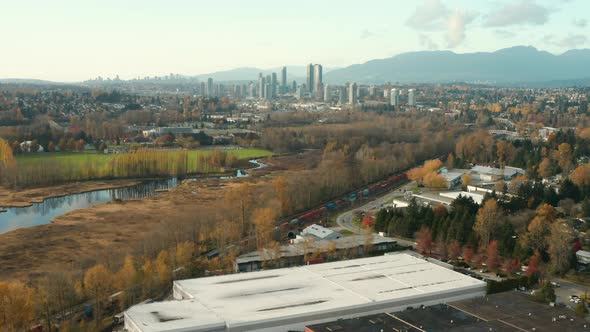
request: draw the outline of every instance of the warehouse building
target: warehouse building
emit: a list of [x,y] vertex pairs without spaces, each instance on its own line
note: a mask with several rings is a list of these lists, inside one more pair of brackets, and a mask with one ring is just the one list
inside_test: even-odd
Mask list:
[[409,252],[399,252],[390,255],[290,268],[177,281],[174,282],[174,301],[133,306],[125,314],[125,326],[130,332],[183,331],[274,331],[303,330],[308,325],[387,312],[395,312],[411,307],[425,306],[485,296],[486,283],[429,262]]
[[397,249],[397,241],[377,234],[372,234],[370,239],[371,243],[369,248],[366,247],[368,239],[363,235],[354,235],[340,238],[333,240],[316,240],[313,236],[311,241],[307,238],[299,236],[290,244],[281,246],[278,253],[268,249],[255,251],[241,255],[236,259],[235,268],[235,272],[247,272],[258,271],[269,265],[276,267],[287,267],[303,265],[313,259],[313,262],[318,263],[324,262],[324,259],[328,260],[339,259],[343,257],[358,257],[368,255],[374,255]]

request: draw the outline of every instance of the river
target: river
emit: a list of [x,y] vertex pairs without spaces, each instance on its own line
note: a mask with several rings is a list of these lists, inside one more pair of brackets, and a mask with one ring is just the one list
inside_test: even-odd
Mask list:
[[[74,194],[58,197],[49,198],[40,203],[34,203],[30,206],[26,207],[15,207],[5,208],[6,212],[0,212],[0,234],[20,228],[30,227],[49,223],[56,217],[74,210],[81,209],[104,203],[118,199],[123,200],[146,198],[155,195],[157,190],[174,188],[180,183],[180,179],[175,178],[164,180],[148,180],[136,185],[121,188],[92,191],[83,193]],[[247,177],[249,175],[241,170],[237,170],[236,175],[221,177],[221,179],[228,179],[238,177]],[[257,166],[253,170],[266,167],[266,165],[256,160],[249,161]],[[191,180],[197,181],[200,178],[191,178]]]

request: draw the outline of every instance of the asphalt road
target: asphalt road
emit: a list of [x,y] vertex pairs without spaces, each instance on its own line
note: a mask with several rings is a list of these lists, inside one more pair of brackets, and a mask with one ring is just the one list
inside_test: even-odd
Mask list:
[[574,307],[576,305],[572,302],[570,302],[570,296],[575,295],[579,296],[584,294],[586,290],[590,296],[590,288],[566,280],[560,279],[550,279],[553,281],[557,281],[560,285],[560,287],[555,288],[556,300],[557,303],[562,303],[568,306]]
[[[342,214],[337,217],[336,222],[340,227],[348,230],[353,233],[357,234],[361,234],[361,229],[353,223],[353,217],[355,212],[375,212],[384,207],[391,206],[394,197],[401,195],[400,188],[404,188],[405,186],[397,188],[393,191],[383,196],[367,202],[361,206],[357,207]],[[389,237],[395,240],[401,245],[415,247],[415,242],[393,237]]]

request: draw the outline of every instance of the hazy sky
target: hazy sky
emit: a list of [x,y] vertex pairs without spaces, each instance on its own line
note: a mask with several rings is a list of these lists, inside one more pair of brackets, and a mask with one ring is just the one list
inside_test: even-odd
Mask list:
[[246,66],[269,68],[287,64],[321,63],[325,66],[342,66],[410,51],[436,49],[460,52],[489,51],[516,45],[531,45],[557,54],[571,48],[585,48],[590,46],[590,0],[290,0],[0,0],[0,29],[2,36],[0,63],[0,78],[33,78],[63,81],[83,80],[97,76],[112,77],[118,74],[123,78],[179,73],[188,75]]

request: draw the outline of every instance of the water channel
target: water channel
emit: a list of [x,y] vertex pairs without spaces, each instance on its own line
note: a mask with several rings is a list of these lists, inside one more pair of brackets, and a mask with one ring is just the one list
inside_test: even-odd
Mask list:
[[[175,187],[182,181],[176,178],[156,180],[147,180],[135,185],[114,189],[100,190],[68,195],[60,197],[49,198],[40,203],[34,203],[30,206],[26,207],[16,207],[0,208],[0,216],[0,234],[20,228],[24,228],[49,223],[56,217],[74,210],[81,209],[119,199],[123,200],[138,199],[152,196],[157,194],[156,190],[170,189]],[[220,179],[228,179],[236,177],[246,177],[249,175],[238,169],[235,176],[225,176]],[[256,160],[250,160],[250,163],[257,165],[254,169],[258,169],[266,167],[266,165]],[[200,178],[190,178],[195,181]]]

